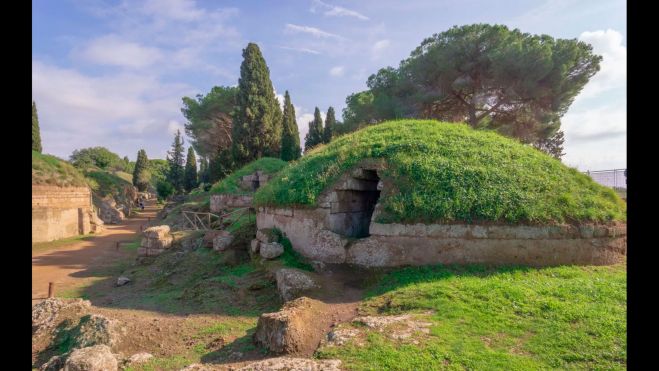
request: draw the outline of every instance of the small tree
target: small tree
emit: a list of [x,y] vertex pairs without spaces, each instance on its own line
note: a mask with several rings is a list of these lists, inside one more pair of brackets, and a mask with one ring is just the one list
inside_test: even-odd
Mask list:
[[335,113],[334,108],[330,106],[327,112],[323,134],[323,143],[329,143],[334,135],[334,129],[336,124]]
[[140,149],[138,152],[136,161],[133,173],[133,180],[132,178],[133,185],[137,187],[140,192],[144,192],[147,188],[150,180],[150,175],[148,171],[149,163],[146,153],[144,149]]
[[185,160],[183,156],[183,152],[184,150],[180,130],[178,130],[173,143],[172,148],[168,153],[167,160],[169,164],[169,172],[167,178],[168,182],[172,185],[177,193],[182,193],[184,186],[184,168]]
[[40,131],[38,119],[37,110],[35,102],[33,100],[32,109],[32,150],[40,153],[42,152],[42,148],[40,135]]
[[173,186],[168,182],[163,180],[159,181],[158,181],[156,189],[157,193],[157,196],[159,200],[163,201],[165,200],[173,194],[175,190]]
[[198,185],[197,169],[196,158],[194,150],[191,145],[188,150],[185,169],[185,175],[184,186],[186,191],[189,192],[193,189]]
[[318,107],[316,107],[314,114],[314,120],[309,123],[309,131],[305,137],[305,153],[311,149],[317,145],[323,142],[323,122]]
[[285,97],[283,119],[283,127],[281,143],[281,158],[285,161],[290,161],[298,159],[301,155],[300,141],[298,128],[295,116],[295,110],[290,98],[288,91],[285,91]]

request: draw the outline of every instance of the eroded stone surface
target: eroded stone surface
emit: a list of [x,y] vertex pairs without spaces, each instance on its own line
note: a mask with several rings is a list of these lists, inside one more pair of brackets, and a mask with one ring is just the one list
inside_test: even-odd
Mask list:
[[118,364],[117,360],[107,345],[97,345],[74,350],[68,357],[64,366],[64,371],[114,371],[118,369]]
[[341,360],[319,360],[304,358],[282,357],[278,357],[255,362],[238,369],[240,371],[341,371]]
[[277,287],[281,297],[285,301],[289,301],[304,295],[307,290],[315,289],[320,287],[311,277],[310,275],[298,269],[290,269],[286,268],[284,269],[279,269],[276,273]]
[[267,259],[274,259],[278,257],[284,253],[284,249],[283,245],[277,242],[273,242],[269,243],[261,243],[260,245],[259,252],[262,258]]

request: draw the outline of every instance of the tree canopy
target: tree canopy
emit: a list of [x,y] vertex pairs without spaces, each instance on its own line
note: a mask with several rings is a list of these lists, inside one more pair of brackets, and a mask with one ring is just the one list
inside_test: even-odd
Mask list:
[[135,187],[137,187],[140,192],[144,192],[147,188],[150,180],[149,165],[149,161],[147,157],[146,153],[144,149],[140,149],[137,155],[137,159],[134,167],[133,174],[132,182]]
[[75,150],[70,157],[70,162],[76,167],[83,170],[92,167],[97,167],[104,170],[116,169],[117,170],[124,170],[125,165],[120,156],[104,147],[89,147],[91,148],[77,149]]
[[218,152],[231,148],[233,119],[233,112],[236,108],[236,103],[238,87],[214,86],[207,95],[197,95],[195,99],[188,97],[182,97],[184,107],[180,110],[188,121],[185,125],[185,131],[190,139],[190,143],[198,155],[207,159],[216,156]]
[[299,132],[296,120],[294,107],[291,102],[290,96],[288,91],[286,91],[284,100],[283,123],[283,127],[281,143],[281,158],[285,161],[290,161],[298,159],[301,155]]
[[335,113],[334,108],[330,106],[327,112],[326,117],[325,124],[323,132],[323,143],[329,143],[334,135],[334,129],[336,125]]
[[282,129],[282,111],[275,96],[268,68],[257,44],[250,42],[243,51],[243,61],[240,68],[240,77],[238,83],[237,103],[232,130],[232,141],[233,158],[238,166],[264,156],[279,157]]
[[356,127],[393,118],[415,117],[467,122],[471,127],[493,129],[527,143],[535,143],[552,137],[560,129],[560,120],[583,87],[598,70],[602,57],[592,54],[592,46],[577,40],[555,39],[547,35],[533,35],[501,25],[475,24],[452,28],[426,39],[397,68],[387,67],[370,76],[367,83],[370,90],[348,96],[343,122]]
[[193,189],[197,187],[198,183],[197,168],[197,164],[194,150],[191,145],[188,150],[186,161],[184,179],[184,186],[186,191],[189,192]]
[[32,150],[41,153],[42,149],[38,116],[35,102],[33,100],[32,107]]
[[305,137],[305,153],[311,149],[317,145],[323,142],[323,121],[321,116],[318,107],[315,107],[314,116],[314,120],[309,123],[309,130]]
[[168,153],[167,160],[169,164],[169,172],[166,180],[172,185],[176,192],[182,192],[184,184],[184,168],[185,160],[183,156],[184,149],[180,131],[180,129],[175,136],[171,149]]

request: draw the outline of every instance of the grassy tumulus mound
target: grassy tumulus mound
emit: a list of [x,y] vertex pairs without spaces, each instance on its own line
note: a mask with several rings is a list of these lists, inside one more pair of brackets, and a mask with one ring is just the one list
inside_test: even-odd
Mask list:
[[212,194],[248,194],[252,191],[240,187],[240,179],[244,176],[249,175],[258,170],[262,171],[266,174],[273,174],[278,172],[284,168],[288,163],[278,158],[264,157],[250,163],[235,171],[225,178],[213,185],[210,192]]
[[88,185],[83,174],[70,164],[54,156],[32,151],[32,184],[37,185],[52,185],[62,187],[84,187]]
[[255,205],[260,206],[282,206],[313,207],[319,195],[345,172],[366,159],[383,159],[386,165],[382,174],[391,190],[379,198],[384,211],[377,220],[384,223],[447,222],[553,223],[590,221],[605,222],[626,220],[626,204],[610,189],[596,183],[586,175],[529,146],[490,131],[474,130],[467,125],[426,120],[398,120],[372,126],[338,138],[311,151],[296,164],[285,169],[255,193]]

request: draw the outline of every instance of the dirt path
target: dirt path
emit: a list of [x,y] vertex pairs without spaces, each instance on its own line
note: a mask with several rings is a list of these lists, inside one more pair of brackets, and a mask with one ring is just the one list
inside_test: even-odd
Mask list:
[[116,248],[116,242],[131,242],[138,238],[141,226],[146,224],[149,218],[155,218],[158,208],[154,200],[147,200],[145,210],[125,219],[120,225],[105,225],[104,231],[97,235],[92,235],[87,239],[80,241],[76,241],[49,251],[33,253],[32,260],[32,299],[34,303],[47,297],[49,282],[55,282],[56,295],[88,283],[93,277],[93,271],[114,265],[117,261],[129,255],[125,250]]

